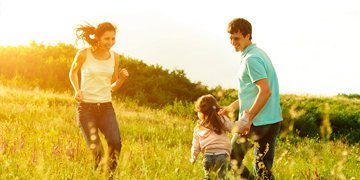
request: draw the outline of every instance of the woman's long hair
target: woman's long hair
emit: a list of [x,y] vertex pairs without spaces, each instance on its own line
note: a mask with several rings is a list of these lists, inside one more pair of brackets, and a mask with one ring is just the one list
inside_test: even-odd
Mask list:
[[195,104],[195,111],[200,112],[204,114],[204,119],[201,119],[197,121],[197,129],[201,126],[205,127],[212,130],[216,133],[220,135],[221,134],[225,131],[225,127],[218,114],[218,113],[221,108],[217,103],[217,101],[214,96],[210,95],[205,95],[200,97]]
[[[114,31],[116,34],[117,29],[118,28],[114,25],[108,22],[104,22],[97,25],[97,27],[95,27],[92,25],[86,22],[84,22],[88,25],[83,25],[79,24],[77,28],[74,29],[75,33],[77,37],[75,43],[77,45],[78,40],[86,41],[93,49],[96,49],[98,46],[98,40],[96,40],[96,38],[100,38],[106,31]],[[91,39],[90,35],[94,35],[93,39],[92,37]]]

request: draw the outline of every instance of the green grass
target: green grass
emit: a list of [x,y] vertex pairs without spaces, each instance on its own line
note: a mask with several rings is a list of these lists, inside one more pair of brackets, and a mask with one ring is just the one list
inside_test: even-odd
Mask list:
[[[0,105],[0,179],[109,179],[107,175],[93,169],[93,158],[84,141],[75,119],[75,103],[72,93],[57,93],[37,89],[15,88],[7,86],[1,86]],[[194,166],[190,166],[190,151],[194,124],[191,119],[173,115],[161,109],[156,110],[140,106],[134,101],[128,100],[121,102],[114,100],[114,106],[120,129],[123,146],[116,171],[113,179],[202,179],[203,173],[202,164],[200,158]],[[321,141],[309,138],[301,138],[290,136],[283,136],[278,139],[273,171],[277,179],[314,179],[317,173],[319,178],[330,179],[348,179],[353,178],[360,179],[360,159],[359,144],[351,145],[344,144],[340,141]],[[251,152],[245,157],[245,163],[250,167],[252,162]],[[141,134],[142,144],[139,139]],[[103,141],[105,148],[107,143]]]

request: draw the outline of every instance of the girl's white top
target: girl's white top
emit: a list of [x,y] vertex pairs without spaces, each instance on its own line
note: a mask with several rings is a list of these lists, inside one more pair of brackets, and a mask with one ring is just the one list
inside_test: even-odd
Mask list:
[[95,59],[91,52],[91,48],[87,48],[86,59],[81,68],[81,89],[83,96],[83,101],[89,103],[98,103],[111,102],[111,79],[114,72],[115,61],[114,56],[115,56],[113,51],[110,51],[111,57],[106,60],[99,60]]

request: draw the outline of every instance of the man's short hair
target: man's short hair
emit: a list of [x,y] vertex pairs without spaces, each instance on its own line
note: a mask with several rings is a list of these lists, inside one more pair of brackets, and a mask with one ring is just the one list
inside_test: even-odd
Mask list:
[[248,34],[250,34],[250,36],[249,40],[253,39],[252,38],[252,28],[251,23],[247,20],[243,18],[234,18],[228,25],[227,32],[230,34],[234,34],[240,32],[244,37]]

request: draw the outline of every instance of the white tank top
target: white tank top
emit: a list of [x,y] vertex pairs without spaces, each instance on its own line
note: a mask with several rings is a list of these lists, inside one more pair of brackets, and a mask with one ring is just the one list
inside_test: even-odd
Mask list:
[[114,72],[114,68],[115,64],[114,56],[115,56],[113,51],[109,51],[111,56],[108,60],[99,60],[95,59],[91,52],[91,48],[87,48],[86,59],[81,68],[81,89],[83,96],[83,101],[89,103],[98,103],[111,102],[111,79]]

